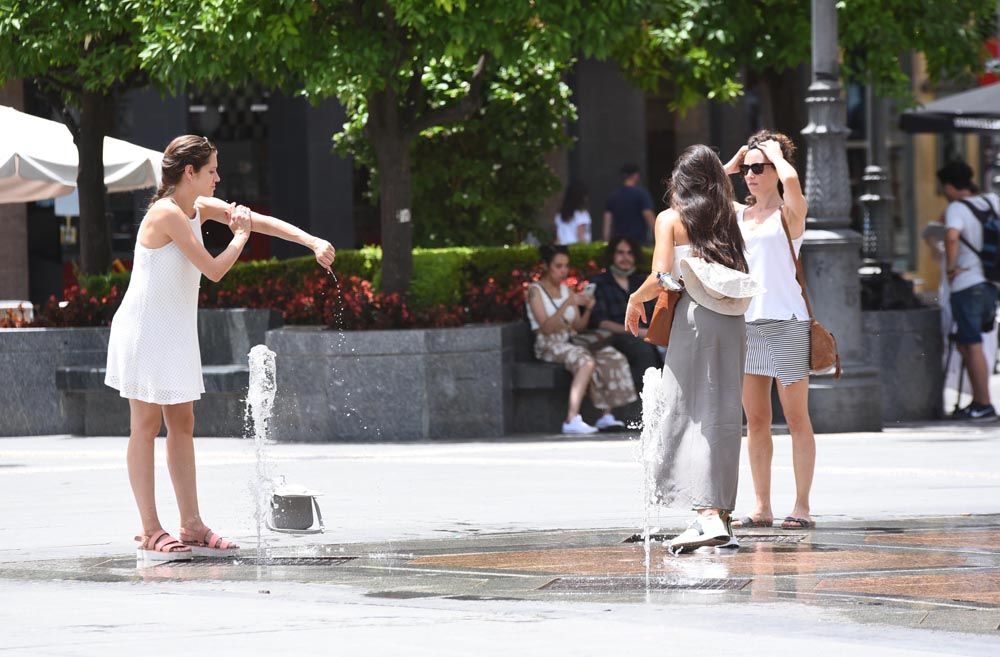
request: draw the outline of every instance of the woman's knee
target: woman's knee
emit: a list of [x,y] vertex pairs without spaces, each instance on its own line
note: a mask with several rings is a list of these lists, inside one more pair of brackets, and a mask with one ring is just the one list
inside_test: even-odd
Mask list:
[[194,417],[193,408],[188,404],[178,408],[169,408],[164,410],[164,415],[169,433],[176,433],[189,434],[193,433],[194,421]]
[[130,421],[130,433],[131,437],[152,441],[159,434],[162,427],[162,422],[159,415],[155,416],[146,415],[137,417],[133,416]]
[[807,434],[812,434],[812,427],[810,418],[807,410],[803,411],[785,412],[785,418],[788,429],[793,438]]

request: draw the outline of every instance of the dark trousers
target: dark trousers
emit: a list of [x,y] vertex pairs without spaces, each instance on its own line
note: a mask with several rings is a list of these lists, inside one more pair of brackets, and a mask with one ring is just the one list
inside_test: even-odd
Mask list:
[[615,334],[610,345],[623,354],[627,358],[637,393],[642,390],[642,380],[645,372],[649,367],[661,368],[663,364],[660,354],[655,346],[629,334]]

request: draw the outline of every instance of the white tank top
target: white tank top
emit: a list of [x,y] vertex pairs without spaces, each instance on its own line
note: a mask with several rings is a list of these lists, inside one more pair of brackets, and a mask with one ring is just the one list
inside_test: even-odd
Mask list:
[[[808,320],[808,312],[796,278],[795,265],[789,250],[787,238],[782,226],[779,209],[759,224],[743,220],[744,209],[740,208],[737,218],[745,243],[749,274],[765,287],[766,293],[752,297],[744,319],[749,322],[764,319],[786,320],[794,317],[799,320]],[[804,235],[792,241],[797,255],[804,240]]]
[[[569,287],[565,285],[560,285],[561,291],[560,296],[553,298],[538,282],[530,284],[530,287],[538,288],[540,296],[547,312],[547,317],[554,315],[562,304],[569,297],[570,291]],[[540,327],[540,323],[532,311],[530,303],[526,304],[528,316],[532,331],[537,331]],[[576,307],[571,305],[563,312],[563,317],[567,324],[567,329],[576,317]]]

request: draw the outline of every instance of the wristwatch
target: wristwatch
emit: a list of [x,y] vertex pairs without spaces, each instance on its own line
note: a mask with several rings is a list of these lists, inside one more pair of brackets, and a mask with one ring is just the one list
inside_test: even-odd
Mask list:
[[673,279],[671,273],[667,272],[655,272],[655,274],[660,286],[668,290],[677,291],[684,289],[682,285]]

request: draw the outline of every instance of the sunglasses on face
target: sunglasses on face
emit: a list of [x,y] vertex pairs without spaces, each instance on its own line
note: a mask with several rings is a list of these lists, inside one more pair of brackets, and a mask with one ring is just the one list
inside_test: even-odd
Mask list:
[[765,163],[741,164],[739,168],[742,175],[746,176],[750,171],[756,175],[760,175],[763,173],[766,166],[774,166],[773,163],[767,162]]

